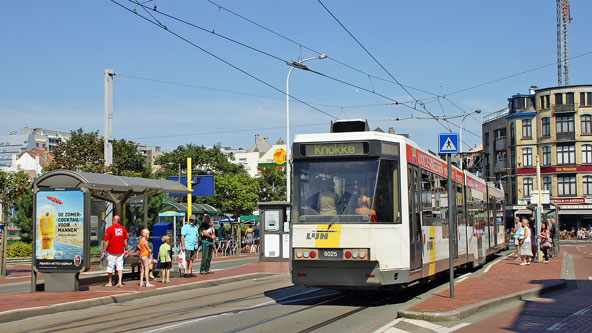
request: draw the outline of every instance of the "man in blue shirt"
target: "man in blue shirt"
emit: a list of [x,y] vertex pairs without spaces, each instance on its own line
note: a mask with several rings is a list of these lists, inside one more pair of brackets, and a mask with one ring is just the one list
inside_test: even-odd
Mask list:
[[189,218],[189,223],[183,226],[181,232],[181,243],[182,249],[185,254],[185,273],[183,277],[189,278],[190,277],[196,277],[196,275],[192,274],[192,269],[193,261],[197,258],[198,242],[199,229],[196,225],[197,218],[193,214]]

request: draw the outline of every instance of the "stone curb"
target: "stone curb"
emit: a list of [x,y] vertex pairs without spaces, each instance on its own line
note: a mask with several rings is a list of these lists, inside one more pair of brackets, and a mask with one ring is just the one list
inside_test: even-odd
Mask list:
[[398,310],[397,317],[423,320],[432,322],[453,321],[458,321],[497,306],[519,300],[521,300],[566,288],[566,280],[559,278],[558,283],[544,287],[539,287],[517,292],[511,294],[498,297],[479,302],[479,303],[468,305],[457,310],[446,312],[434,312],[418,311]]
[[273,273],[250,273],[237,276],[222,278],[214,280],[200,281],[140,291],[123,294],[106,296],[95,298],[45,306],[11,310],[0,313],[0,323],[15,321],[37,316],[61,312],[86,309],[97,306],[124,302],[149,297],[190,290],[192,289],[210,287],[244,280],[276,275]]

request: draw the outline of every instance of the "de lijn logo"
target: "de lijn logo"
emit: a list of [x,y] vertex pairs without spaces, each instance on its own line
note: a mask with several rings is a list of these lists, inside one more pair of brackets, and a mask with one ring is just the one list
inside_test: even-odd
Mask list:
[[313,240],[311,239],[317,240],[321,240],[328,239],[329,237],[329,233],[333,233],[338,231],[332,230],[315,230],[317,231],[310,232],[306,234],[306,239],[309,240]]

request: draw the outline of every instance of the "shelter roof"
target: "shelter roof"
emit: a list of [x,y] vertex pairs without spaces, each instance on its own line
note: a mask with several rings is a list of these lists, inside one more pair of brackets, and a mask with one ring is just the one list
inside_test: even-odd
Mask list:
[[[203,214],[222,214],[223,212],[208,204],[204,204],[192,203],[192,213]],[[165,209],[180,212],[187,212],[187,203],[164,203],[163,205]]]
[[131,190],[133,195],[143,194],[148,192],[167,193],[191,193],[186,187],[179,183],[167,180],[141,178],[133,177],[117,176],[113,175],[81,172],[66,170],[57,170],[45,174],[41,176],[34,182],[33,186],[39,188],[46,187],[61,188],[84,187],[93,190],[101,190],[108,191],[112,193],[125,193]]

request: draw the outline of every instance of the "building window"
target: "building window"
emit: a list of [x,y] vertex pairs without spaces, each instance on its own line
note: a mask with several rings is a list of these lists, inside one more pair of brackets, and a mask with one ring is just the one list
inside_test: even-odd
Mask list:
[[581,93],[581,97],[585,94],[586,99],[584,103],[584,101],[581,101],[581,104],[587,106],[592,106],[592,92],[585,92],[587,93]]
[[497,157],[497,161],[506,161],[507,159],[507,151],[503,150],[505,151],[498,151],[496,155]]
[[588,144],[583,144],[582,147],[582,164],[592,164],[592,145]]
[[485,147],[488,147],[489,143],[489,132],[485,133],[485,138],[484,143]]
[[531,138],[532,136],[532,123],[531,119],[523,119],[522,122],[522,137],[525,138]]
[[574,105],[575,103],[574,93],[572,92],[568,92],[570,93],[566,93],[566,103],[564,104],[570,105]]
[[573,115],[569,115],[567,116],[557,116],[556,119],[556,128],[557,134],[573,133],[574,131],[574,117]]
[[592,134],[592,115],[591,115],[586,114],[581,116],[581,130],[583,135],[588,135]]
[[542,165],[548,166],[551,165],[551,146],[543,146],[542,149]]
[[586,195],[592,195],[592,176],[583,176],[583,194]]
[[515,130],[514,123],[511,123],[510,126],[511,144],[514,145],[515,143]]
[[543,108],[548,109],[550,108],[550,95],[545,95],[544,97],[545,103],[545,107]]
[[506,129],[504,128],[500,129],[495,130],[495,140],[498,140],[506,138]]
[[524,98],[514,98],[513,101],[513,106],[514,110],[526,109],[526,99]]
[[575,145],[558,145],[557,148],[557,165],[575,164]]
[[545,190],[549,191],[549,195],[552,195],[552,176],[547,176],[543,177],[543,190]]
[[523,167],[532,166],[532,148],[524,148],[522,149],[523,159]]
[[550,130],[550,118],[548,117],[543,117],[541,120],[541,125],[542,123],[541,130],[541,135],[544,137],[548,137],[551,135]]
[[527,197],[531,195],[531,192],[533,188],[533,178],[531,177],[527,177],[523,178],[523,192],[525,197]]
[[574,176],[558,176],[558,195],[563,196],[572,195],[576,195],[576,177]]
[[555,96],[555,104],[558,105],[562,105],[563,103],[563,94],[561,93],[556,93]]

